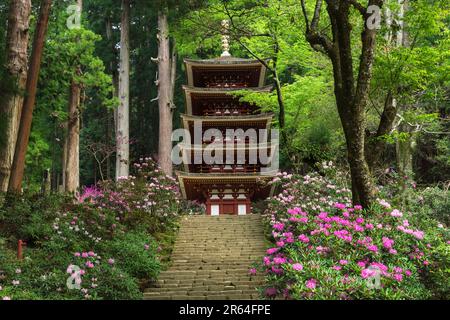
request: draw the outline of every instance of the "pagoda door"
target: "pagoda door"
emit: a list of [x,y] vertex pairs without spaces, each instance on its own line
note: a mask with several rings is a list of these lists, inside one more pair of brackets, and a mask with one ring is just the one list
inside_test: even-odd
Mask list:
[[250,213],[251,207],[251,203],[249,198],[244,194],[212,194],[206,202],[207,210],[208,215],[216,216],[221,215],[246,215]]

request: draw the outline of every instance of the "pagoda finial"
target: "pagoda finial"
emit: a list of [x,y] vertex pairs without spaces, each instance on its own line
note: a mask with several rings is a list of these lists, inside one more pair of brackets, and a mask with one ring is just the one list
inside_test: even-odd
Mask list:
[[230,57],[231,55],[229,52],[229,47],[230,49],[229,42],[230,38],[229,33],[230,24],[229,20],[222,20],[222,44],[223,52],[221,56],[222,57]]

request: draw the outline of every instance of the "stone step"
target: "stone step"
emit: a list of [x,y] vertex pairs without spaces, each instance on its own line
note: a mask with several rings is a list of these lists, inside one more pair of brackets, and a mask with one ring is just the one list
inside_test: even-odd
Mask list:
[[155,300],[244,300],[261,299],[257,288],[264,284],[265,278],[261,273],[251,277],[249,270],[254,263],[263,259],[267,248],[260,216],[256,215],[249,215],[245,216],[221,216],[217,217],[203,216],[189,216],[182,219],[178,236],[171,257],[171,265],[168,270],[162,272],[156,282],[152,283],[151,287],[145,290],[144,299]]
[[187,286],[222,285],[247,285],[245,284],[251,285],[255,283],[263,283],[265,278],[259,277],[260,278],[254,277],[249,278],[235,279],[208,279],[200,278],[192,280],[193,279],[185,279],[181,280],[175,279],[166,279],[164,280],[160,279],[153,283],[151,287],[164,287],[169,286],[167,287],[180,286]]
[[250,264],[246,265],[221,264],[193,264],[195,263],[189,264],[178,264],[171,265],[170,270],[185,270],[190,271],[192,270],[197,271],[218,270],[224,270],[231,269],[239,267],[244,267],[248,269],[246,270],[250,269]]
[[144,295],[144,299],[149,300],[256,300],[260,299],[258,294],[247,295],[243,294],[231,294],[225,295],[217,294],[213,294],[206,296],[197,296],[177,295],[175,296],[164,294],[163,295],[147,296]]
[[174,290],[162,292],[145,292],[144,295],[149,297],[152,296],[157,296],[162,294],[166,295],[175,296],[179,295],[188,296],[204,296],[217,295],[221,295],[246,294],[250,295],[254,294],[258,294],[258,291],[255,289],[249,289],[239,290],[232,288],[228,289],[230,290],[219,290],[210,292],[208,291],[194,291],[189,289],[185,290]]
[[225,282],[219,282],[215,281],[207,284],[201,283],[192,282],[182,283],[170,283],[154,284],[154,286],[145,290],[145,292],[161,292],[167,290],[171,291],[177,288],[183,288],[188,289],[209,291],[220,290],[231,287],[242,290],[243,289],[254,289],[263,283],[263,281],[247,281]]
[[216,275],[220,274],[221,275],[228,274],[237,275],[244,274],[248,274],[249,270],[247,268],[243,269],[230,269],[208,270],[174,270],[170,269],[162,272],[161,273],[159,278],[169,276],[188,275],[192,276],[201,275]]
[[167,281],[171,280],[178,281],[200,281],[208,280],[223,281],[232,281],[230,282],[237,281],[252,280],[251,277],[244,274],[239,275],[229,274],[217,274],[195,275],[194,276],[188,275],[176,275],[164,274],[159,277],[159,280],[163,280]]
[[187,252],[175,252],[172,256],[172,260],[187,260],[196,261],[200,263],[202,262],[201,259],[205,258],[205,261],[211,261],[230,260],[230,258],[235,261],[239,260],[239,261],[243,263],[249,260],[262,260],[264,256],[264,252],[248,253],[234,253],[236,252],[225,254],[216,253],[214,254],[209,254],[209,252],[191,254],[191,255]]

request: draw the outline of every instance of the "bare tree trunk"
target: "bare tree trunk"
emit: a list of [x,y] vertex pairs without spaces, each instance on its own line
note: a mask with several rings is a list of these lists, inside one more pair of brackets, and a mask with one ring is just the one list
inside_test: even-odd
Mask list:
[[386,96],[383,110],[377,131],[374,135],[369,136],[366,143],[366,153],[368,160],[369,165],[373,171],[381,157],[383,153],[386,143],[383,137],[388,134],[392,131],[394,122],[397,114],[397,105],[396,100],[393,95],[390,89]]
[[59,192],[65,192],[66,182],[66,176],[67,160],[68,140],[68,124],[66,121],[64,124],[63,122],[63,127],[65,134],[64,138],[63,149],[61,166],[61,183],[58,187]]
[[119,97],[120,103],[117,112],[117,120],[116,141],[117,145],[116,164],[116,180],[122,177],[128,177],[129,173],[129,90],[129,76],[130,72],[129,49],[129,36],[130,14],[130,0],[122,0],[121,36],[120,55],[119,93]]
[[34,105],[35,105],[36,93],[43,51],[48,24],[52,1],[53,0],[42,0],[41,3],[40,13],[36,29],[27,80],[26,87],[26,94],[22,110],[20,123],[11,173],[8,191],[17,193],[21,192],[22,182],[24,173],[26,152],[27,150],[31,128]]
[[[82,89],[81,85],[74,80],[73,79],[70,88],[68,108],[67,137],[67,148],[65,172],[65,192],[75,193],[79,187],[79,146],[81,103],[81,99]],[[83,0],[77,0],[77,4],[79,8],[79,14],[82,14]],[[81,72],[78,66],[75,74],[79,76]]]
[[[167,14],[165,11],[161,10],[158,15],[158,38],[159,42],[158,55],[158,86],[159,108],[159,164],[163,172],[167,175],[172,176],[172,163],[171,158],[172,144],[171,140],[172,130],[172,121],[173,113],[171,97],[172,85],[169,34],[169,29],[167,19]],[[176,61],[172,61],[172,65],[176,63]]]
[[[112,110],[114,111],[107,110],[107,130],[106,145],[109,146],[114,136],[114,133],[116,129],[116,109]],[[112,75],[113,85],[113,96],[118,98],[118,78],[117,67],[113,60],[110,64],[110,71]],[[113,29],[111,21],[108,16],[106,23],[106,34],[107,40],[111,42],[111,51],[115,56],[115,45],[112,40],[112,33]],[[106,164],[106,179],[110,181],[111,175],[111,169],[112,165],[110,156],[107,157]]]
[[3,134],[5,135],[5,146],[0,149],[0,192],[7,192],[15,148],[21,113],[24,98],[21,91],[25,90],[27,76],[28,60],[29,24],[31,9],[31,0],[12,0],[10,3],[8,23],[7,40],[6,38],[7,48],[6,54],[7,60],[6,67],[9,75],[16,85],[17,93],[7,94],[6,97],[0,101],[0,114],[3,119],[4,116],[6,130]]
[[[370,166],[373,171],[375,168],[383,153],[386,143],[382,137],[391,132],[398,112],[396,94],[399,88],[395,88],[398,85],[397,80],[401,72],[397,71],[396,77],[392,80],[394,88],[391,87],[388,91],[386,97],[382,115],[381,116],[377,132],[374,135],[370,136],[366,144],[366,149]],[[408,33],[405,29],[405,22],[403,21],[405,12],[408,6],[408,0],[397,0],[399,5],[398,20],[396,19],[396,28],[392,28],[387,34],[386,38],[395,46],[399,47],[401,46],[408,47],[409,45]],[[389,22],[394,23],[394,20]]]
[[81,86],[73,80],[71,85],[69,99],[68,129],[67,136],[67,151],[65,173],[65,191],[72,193],[77,191],[79,187],[79,145],[80,123]]

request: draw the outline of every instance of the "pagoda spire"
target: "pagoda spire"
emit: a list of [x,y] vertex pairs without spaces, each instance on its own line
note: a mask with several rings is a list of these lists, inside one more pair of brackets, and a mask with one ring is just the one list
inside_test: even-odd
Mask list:
[[230,38],[229,33],[230,24],[229,20],[222,20],[222,24],[221,22],[222,28],[222,46],[223,52],[221,55],[221,57],[230,57],[231,55],[229,52],[229,47],[230,49],[229,42]]

